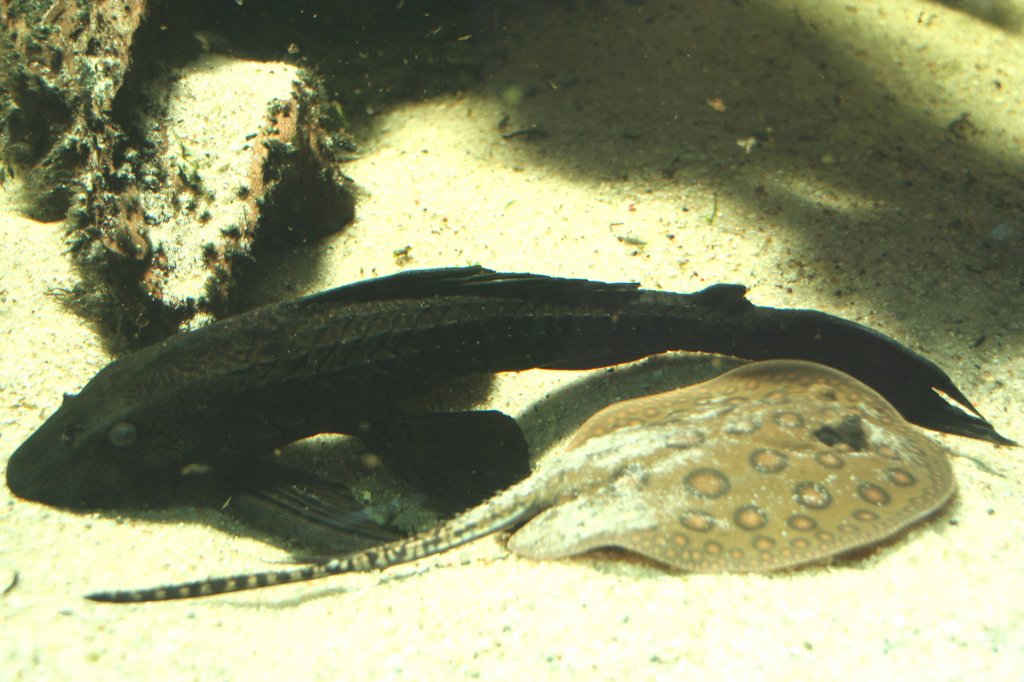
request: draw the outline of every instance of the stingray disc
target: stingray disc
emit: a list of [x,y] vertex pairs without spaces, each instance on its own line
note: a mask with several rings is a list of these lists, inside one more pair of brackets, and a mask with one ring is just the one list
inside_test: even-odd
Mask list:
[[803,361],[768,361],[745,365],[702,384],[610,405],[585,423],[571,441],[563,465],[557,465],[544,483],[550,500],[554,487],[573,490],[527,523],[509,541],[516,553],[537,558],[558,558],[600,547],[619,546],[690,572],[767,571],[818,560],[884,540],[943,506],[956,490],[947,452],[904,420],[888,402],[870,388],[838,370]]

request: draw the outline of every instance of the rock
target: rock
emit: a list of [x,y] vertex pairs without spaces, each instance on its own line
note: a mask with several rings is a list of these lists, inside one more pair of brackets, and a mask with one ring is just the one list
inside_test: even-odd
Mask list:
[[110,338],[151,341],[229,310],[242,265],[254,259],[259,243],[278,237],[298,241],[342,228],[355,214],[351,182],[335,168],[337,155],[348,150],[344,132],[324,130],[317,81],[289,63],[249,61],[210,53],[214,40],[190,28],[187,19],[168,21],[174,6],[139,0],[39,3],[11,0],[0,15],[7,33],[0,32],[0,144],[9,150],[4,164],[22,176],[33,200],[28,212],[41,219],[67,219],[70,250],[82,274],[82,283],[68,298],[87,317],[98,320]]
[[[142,179],[130,193],[141,213],[136,221],[106,225],[102,239],[105,247],[127,258],[146,262],[142,277],[145,295],[171,309],[203,314],[227,305],[238,265],[252,259],[258,233],[314,236],[342,228],[353,217],[353,201],[343,178],[336,178],[323,151],[328,135],[314,123],[314,93],[301,83],[297,67],[281,63],[263,63],[210,54],[170,72],[150,84],[140,125],[155,152],[137,164]],[[121,250],[118,244],[133,245]]]
[[98,0],[86,3],[9,0],[0,15],[0,147],[5,148],[5,162],[17,167],[36,196],[32,204],[35,219],[61,219],[75,188],[76,177],[89,157],[105,145],[88,145],[89,138],[109,139],[115,136],[107,117],[129,69],[133,39],[148,12],[147,0]]

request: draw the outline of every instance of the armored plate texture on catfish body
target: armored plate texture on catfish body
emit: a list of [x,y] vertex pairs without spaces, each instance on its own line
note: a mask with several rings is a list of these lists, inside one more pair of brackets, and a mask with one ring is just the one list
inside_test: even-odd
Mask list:
[[556,559],[606,547],[624,548],[676,568],[697,572],[774,570],[820,560],[884,540],[942,507],[956,490],[946,451],[912,427],[874,390],[838,371],[813,363],[781,360],[749,364],[695,386],[614,404],[593,416],[580,428],[564,451],[545,460],[536,474],[450,522],[422,535],[308,568],[227,578],[153,589],[91,595],[101,601],[141,601],[184,598],[319,578],[339,573],[384,568],[446,550],[501,529],[518,527],[507,543],[516,554],[537,559]]

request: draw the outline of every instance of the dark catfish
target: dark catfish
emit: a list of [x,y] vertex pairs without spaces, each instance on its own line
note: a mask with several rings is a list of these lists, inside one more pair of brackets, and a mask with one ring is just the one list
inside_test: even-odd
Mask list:
[[[746,300],[742,285],[715,285],[693,294],[641,290],[635,285],[495,272],[479,267],[403,272],[266,306],[170,338],[108,364],[76,395],[66,395],[62,406],[12,454],[7,469],[7,485],[18,496],[62,507],[101,508],[165,497],[182,480],[206,476],[228,482],[279,447],[310,435],[330,432],[356,435],[386,451],[426,444],[440,457],[446,448],[433,435],[474,429],[480,442],[501,437],[515,442],[519,430],[510,418],[495,412],[417,415],[406,404],[448,380],[464,375],[536,368],[595,368],[671,350],[706,351],[752,359],[787,358],[814,361],[842,370],[877,390],[909,420],[925,427],[1001,443],[1006,441],[983,419],[942,370],[922,356],[861,325],[815,311],[757,307]],[[938,396],[937,390],[968,409],[971,415]]]

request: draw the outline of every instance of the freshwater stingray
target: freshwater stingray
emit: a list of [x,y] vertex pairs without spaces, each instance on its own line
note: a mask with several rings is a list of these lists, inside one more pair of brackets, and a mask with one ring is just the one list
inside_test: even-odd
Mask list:
[[904,420],[877,392],[838,370],[805,361],[777,360],[747,364],[701,384],[613,404],[584,422],[563,452],[548,458],[533,476],[439,527],[416,536],[307,567],[208,580],[138,591],[100,592],[89,597],[98,601],[131,602],[188,598],[320,578],[341,573],[380,569],[436,554],[499,530],[517,528],[507,543],[515,554],[536,559],[556,559],[607,547],[623,548],[687,572],[767,572],[820,560],[884,540],[946,504],[956,487],[947,452]]

